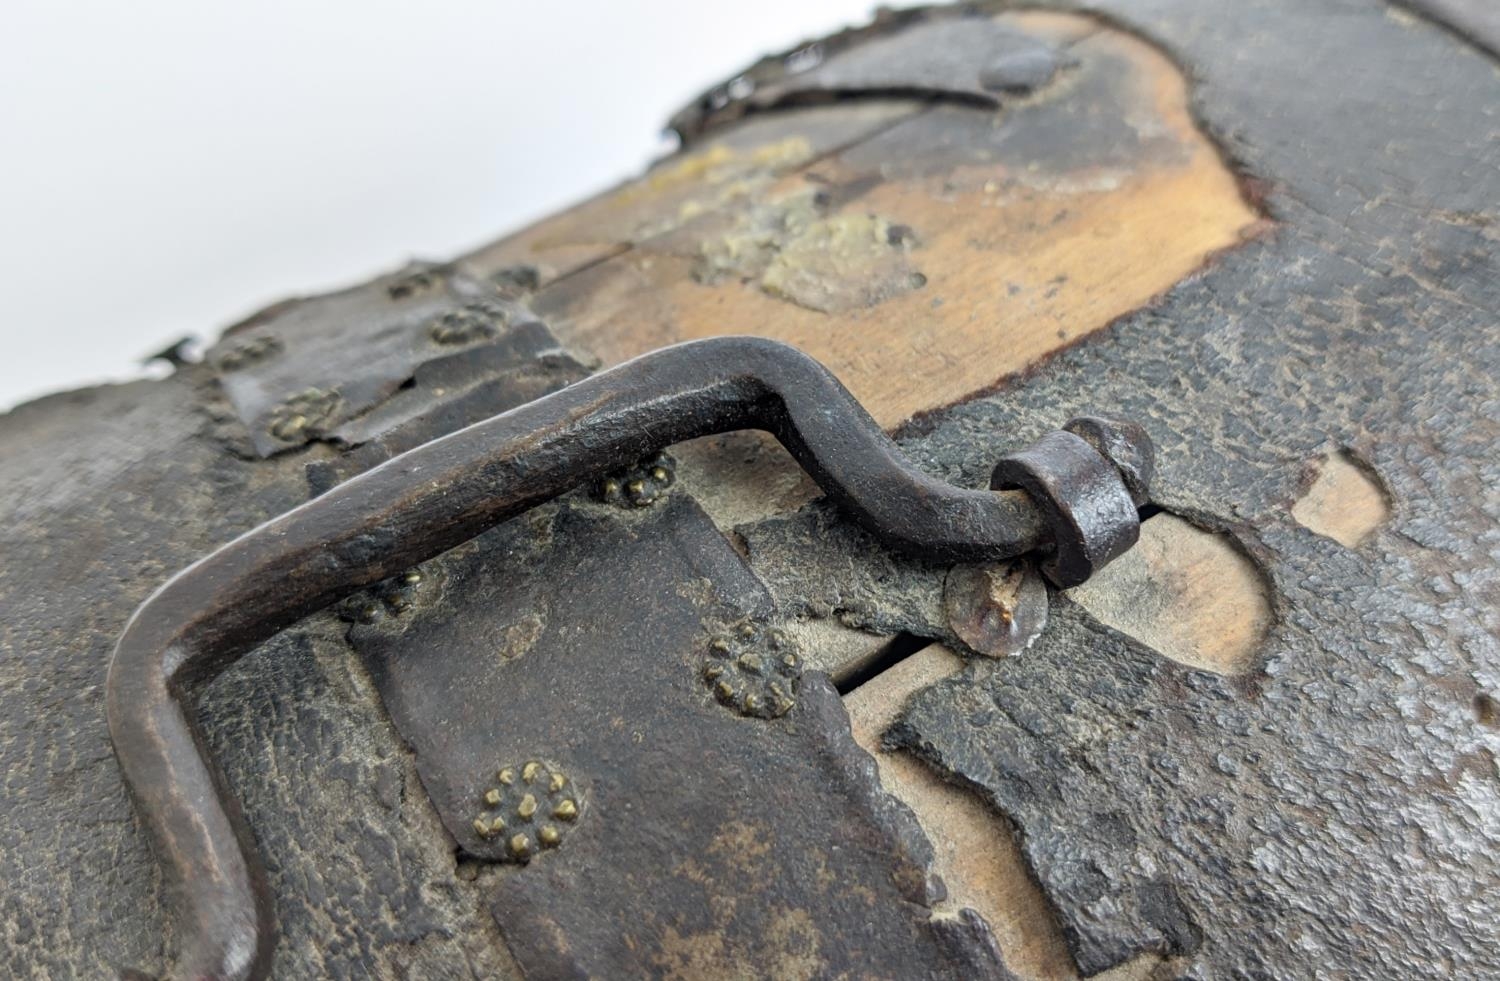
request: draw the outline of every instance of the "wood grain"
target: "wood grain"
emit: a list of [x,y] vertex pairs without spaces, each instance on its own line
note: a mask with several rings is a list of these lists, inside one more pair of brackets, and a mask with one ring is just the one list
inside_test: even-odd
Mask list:
[[1143,523],[1138,545],[1068,595],[1098,620],[1183,665],[1224,675],[1244,674],[1257,666],[1260,649],[1273,620],[1266,580],[1251,560],[1226,536],[1203,530],[1169,513],[1159,513]]
[[[1188,111],[1185,82],[1173,64],[1149,44],[1083,18],[1053,15],[1024,20],[1025,30],[1050,32],[1077,62],[1049,87],[1001,111],[940,104],[907,115],[883,105],[875,133],[828,154],[797,153],[798,165],[768,178],[766,169],[725,170],[745,192],[725,198],[724,181],[705,181],[702,155],[673,164],[695,176],[645,194],[630,220],[643,227],[650,208],[662,209],[661,232],[541,290],[534,304],[563,339],[610,364],[679,340],[734,333],[756,334],[791,342],[828,364],[886,427],[980,392],[1145,304],[1262,225],[1212,144],[1197,130]],[[856,102],[796,111],[807,146],[829,147],[838,141],[816,135],[832,125],[845,137],[859,129],[846,117]],[[782,128],[776,142],[734,152],[702,150],[724,161],[777,157],[794,137]],[[569,218],[571,233],[555,225],[545,231],[553,249],[582,243],[581,218]],[[603,218],[590,234],[618,243]]]
[[460,260],[473,272],[486,277],[520,266],[534,270],[541,285],[552,282],[658,236],[697,215],[722,208],[740,207],[783,174],[791,173],[832,150],[865,137],[918,110],[918,104],[903,100],[865,102],[830,113],[817,110],[795,110],[751,119],[702,145],[659,161],[645,173],[480,249]]

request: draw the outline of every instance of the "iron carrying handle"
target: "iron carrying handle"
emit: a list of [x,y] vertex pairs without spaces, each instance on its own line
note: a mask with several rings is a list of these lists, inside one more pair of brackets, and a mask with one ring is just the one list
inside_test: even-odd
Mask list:
[[1134,543],[1138,530],[1136,507],[1149,474],[1150,442],[1138,428],[1094,421],[1050,436],[997,468],[997,483],[1025,489],[986,491],[957,488],[917,471],[844,387],[820,364],[789,346],[757,338],[725,337],[682,344],[646,355],[542,398],[404,453],[232,541],[169,580],[136,611],[115,648],[107,685],[107,713],[115,754],[169,884],[179,947],[173,978],[263,977],[269,964],[275,930],[265,875],[237,806],[197,737],[185,695],[296,620],[447,550],[588,480],[682,440],[739,429],[764,429],[775,435],[837,505],[892,549],[948,563],[995,561],[1034,551],[1049,553],[1052,579],[1067,586]]

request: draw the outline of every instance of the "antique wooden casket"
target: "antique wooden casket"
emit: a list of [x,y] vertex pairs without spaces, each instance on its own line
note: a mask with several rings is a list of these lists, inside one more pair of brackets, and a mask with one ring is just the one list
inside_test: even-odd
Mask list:
[[[162,380],[58,394],[0,416],[0,747],[6,776],[0,846],[0,971],[7,977],[97,977],[126,972],[325,977],[1217,978],[1222,977],[1500,977],[1500,69],[1500,25],[1486,6],[1462,0],[1102,0],[1088,9],[975,7],[901,12],[753,66],[673,118],[684,149],[623,186],[451,263],[417,264],[351,290],[279,304],[226,331],[205,357]],[[827,366],[924,474],[982,491],[996,462],[1080,414],[1134,420],[1157,456],[1134,547],[1072,589],[1044,588],[1033,563],[952,561],[872,535],[770,435],[739,431],[661,447],[674,425],[644,417],[630,436],[654,455],[523,503],[518,516],[301,619],[177,689],[214,784],[170,799],[207,824],[221,796],[261,900],[249,920],[192,901],[223,886],[223,865],[170,866],[192,845],[147,833],[168,770],[123,770],[138,693],[109,668],[130,615],[177,571],[288,510],[347,499],[351,480],[430,441],[556,392],[586,425],[590,375],[666,345],[725,334],[790,343]],[[298,575],[264,575],[200,628],[255,622],[264,603],[308,589]],[[394,525],[357,537],[367,571],[405,548]],[[520,480],[554,463],[525,447],[483,480]],[[212,963],[190,955],[209,928],[227,930]],[[402,504],[369,497],[353,519]],[[354,561],[330,543],[328,569]]]

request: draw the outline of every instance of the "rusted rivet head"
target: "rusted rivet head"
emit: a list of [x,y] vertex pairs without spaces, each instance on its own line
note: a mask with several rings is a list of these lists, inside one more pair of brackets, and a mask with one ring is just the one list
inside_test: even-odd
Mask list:
[[1048,591],[1030,560],[1018,559],[1007,563],[982,565],[958,565],[949,570],[944,587],[944,608],[950,628],[965,645],[978,654],[997,658],[1021,653],[1033,642],[1046,625],[1048,613]]
[[1021,489],[1033,499],[1052,533],[1052,553],[1043,561],[1042,572],[1060,589],[1078,585],[1134,544],[1139,537],[1139,519],[1136,504],[1116,463],[1095,449],[1086,439],[1071,432],[1055,431],[1044,436],[1027,448],[1000,460],[992,474],[991,488],[996,490]]
[[1150,485],[1155,475],[1155,457],[1154,446],[1144,428],[1137,423],[1100,417],[1085,416],[1071,419],[1064,425],[1063,430],[1079,436],[1116,467],[1137,508],[1149,503]]

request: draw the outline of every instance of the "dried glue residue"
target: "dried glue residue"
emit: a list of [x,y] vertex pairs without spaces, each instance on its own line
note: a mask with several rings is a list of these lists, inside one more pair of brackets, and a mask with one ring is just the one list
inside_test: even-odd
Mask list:
[[716,143],[659,165],[647,174],[643,181],[626,187],[620,193],[621,198],[649,193],[656,194],[683,185],[718,184],[753,172],[767,170],[775,171],[799,165],[809,160],[815,152],[806,136],[796,135],[747,149],[732,147],[724,143]]
[[825,213],[820,194],[807,192],[752,211],[732,229],[703,242],[693,276],[701,283],[716,283],[732,277],[755,282],[768,294],[814,311],[836,313],[872,306],[925,285],[926,280],[914,266],[910,255],[916,241],[911,230],[880,215],[860,213]]

